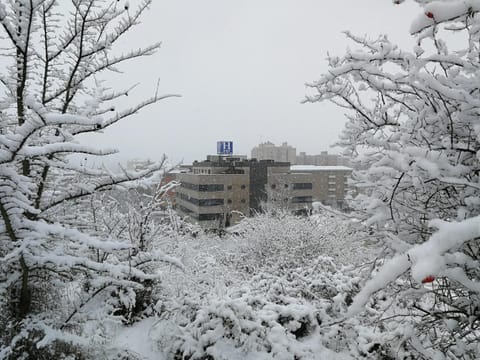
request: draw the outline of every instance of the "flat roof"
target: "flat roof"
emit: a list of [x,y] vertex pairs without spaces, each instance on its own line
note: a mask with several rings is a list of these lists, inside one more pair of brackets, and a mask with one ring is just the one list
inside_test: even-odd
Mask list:
[[352,171],[353,169],[349,167],[343,166],[327,166],[307,165],[292,165],[290,168],[291,171]]

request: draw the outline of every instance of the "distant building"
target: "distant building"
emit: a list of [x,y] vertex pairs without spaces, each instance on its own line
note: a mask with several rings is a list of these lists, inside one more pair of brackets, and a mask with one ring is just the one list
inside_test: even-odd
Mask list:
[[320,201],[326,204],[343,207],[347,187],[346,182],[351,172],[351,168],[332,166],[317,166],[313,167],[301,166],[291,166],[289,162],[279,162],[271,160],[248,160],[244,157],[207,156],[207,160],[193,163],[191,173],[176,173],[176,180],[180,182],[180,186],[176,190],[176,210],[184,218],[201,226],[206,229],[221,229],[237,223],[245,216],[250,216],[257,211],[261,211],[262,204],[270,203],[276,206],[285,207],[294,212],[309,211],[314,201]]
[[288,162],[292,164],[296,164],[296,148],[289,145],[285,142],[280,146],[277,146],[271,142],[266,142],[260,144],[252,149],[251,154],[252,159],[263,160],[273,160],[279,162]]
[[296,155],[296,160],[295,165],[305,165],[328,166],[350,166],[351,164],[349,159],[340,155],[336,154],[329,154],[326,150],[317,155],[309,155],[304,152],[300,152],[300,153]]
[[153,165],[154,165],[154,162],[149,159],[130,159],[132,160],[128,160],[126,165],[126,169],[130,171],[141,171],[146,170]]
[[329,166],[350,166],[351,164],[348,158],[342,156],[337,154],[329,154],[326,150],[316,155],[309,155],[304,152],[296,153],[296,148],[284,142],[281,146],[277,146],[271,142],[267,141],[258,145],[251,150],[251,157],[260,160],[269,160],[289,162],[295,165],[306,165]]

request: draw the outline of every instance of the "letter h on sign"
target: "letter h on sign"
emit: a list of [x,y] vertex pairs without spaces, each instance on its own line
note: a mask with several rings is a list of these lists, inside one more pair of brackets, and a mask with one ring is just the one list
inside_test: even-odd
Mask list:
[[217,142],[217,154],[224,155],[229,155],[233,154],[233,142],[229,141],[221,141]]

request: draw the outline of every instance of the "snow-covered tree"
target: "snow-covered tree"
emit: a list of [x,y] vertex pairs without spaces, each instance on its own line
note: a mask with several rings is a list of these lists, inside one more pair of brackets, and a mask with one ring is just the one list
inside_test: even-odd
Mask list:
[[398,254],[383,267],[355,298],[351,313],[358,313],[375,292],[397,281],[396,295],[403,299],[404,312],[389,315],[408,318],[413,329],[403,328],[404,341],[416,351],[418,358],[477,358],[479,353],[480,291],[478,284],[480,277],[480,180],[479,176],[480,124],[480,1],[420,1],[424,11],[413,21],[410,32],[418,41],[412,52],[401,50],[384,36],[372,39],[345,34],[357,46],[342,57],[329,57],[329,72],[309,85],[312,91],[306,99],[311,102],[329,100],[346,109],[348,120],[340,142],[359,164],[355,178],[360,194],[355,200],[355,206],[374,236],[381,238]]
[[[121,38],[139,23],[139,18],[153,1],[143,0],[130,7],[126,1],[108,0],[77,0],[68,3],[56,0],[1,1],[0,12],[2,60],[7,61],[0,76],[0,273],[0,358],[57,358],[74,351],[74,346],[83,347],[102,340],[102,330],[118,320],[114,311],[120,306],[134,306],[136,289],[142,288],[142,281],[157,278],[157,274],[135,262],[129,254],[132,247],[131,242],[119,241],[114,232],[94,231],[93,227],[76,228],[60,221],[55,208],[64,207],[68,216],[82,218],[83,214],[68,213],[68,204],[84,199],[97,192],[157,174],[163,164],[155,164],[145,170],[114,173],[105,168],[82,166],[69,159],[69,155],[106,156],[116,151],[82,145],[78,140],[79,135],[101,131],[170,95],[155,95],[138,104],[127,104],[123,110],[115,107],[134,89],[115,90],[108,88],[102,78],[104,72],[117,70],[117,66],[124,62],[153,54],[159,47],[159,43],[128,52],[114,53],[115,47]],[[91,254],[110,254],[98,258]],[[93,325],[88,323],[96,319],[102,320]],[[95,307],[91,299],[99,299]]]

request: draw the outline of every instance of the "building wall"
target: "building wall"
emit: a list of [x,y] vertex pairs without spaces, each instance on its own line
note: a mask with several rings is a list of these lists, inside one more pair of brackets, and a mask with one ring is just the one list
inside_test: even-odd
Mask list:
[[275,173],[288,172],[290,165],[288,162],[274,162],[270,160],[263,160],[259,161],[250,161],[250,197],[251,213],[260,210],[262,204],[268,200],[267,187],[268,180],[271,175]]
[[288,210],[296,211],[304,209],[308,210],[312,208],[313,194],[313,178],[311,174],[305,173],[295,173],[285,172],[283,173],[272,173],[269,179],[268,186],[269,201],[275,206],[282,207]]
[[[203,226],[209,228],[220,228],[237,223],[242,219],[242,214],[248,217],[250,208],[249,197],[249,172],[245,174],[178,174],[177,179],[181,184],[177,189],[177,210],[179,214],[185,217],[189,217],[191,222],[197,222]],[[189,188],[189,183],[196,186],[205,185],[220,185],[221,189],[205,191]],[[208,205],[196,204],[197,200],[203,201],[206,200],[222,200],[222,203],[217,205]],[[200,220],[198,217],[205,214],[220,214],[218,219],[214,220]]]
[[341,208],[343,208],[346,194],[348,190],[348,179],[351,177],[352,169],[344,166],[310,166],[291,166],[291,172],[296,174],[303,173],[309,173],[313,185],[312,194],[313,201],[318,201],[323,203]]

